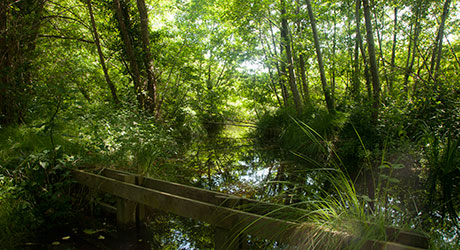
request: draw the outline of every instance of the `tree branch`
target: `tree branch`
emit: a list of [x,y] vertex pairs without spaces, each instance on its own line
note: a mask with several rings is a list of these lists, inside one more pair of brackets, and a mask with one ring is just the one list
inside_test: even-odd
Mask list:
[[56,35],[40,34],[39,33],[38,37],[45,38],[52,38],[59,39],[70,40],[74,40],[82,42],[94,44],[94,41],[92,41],[80,38],[67,37],[63,36]]

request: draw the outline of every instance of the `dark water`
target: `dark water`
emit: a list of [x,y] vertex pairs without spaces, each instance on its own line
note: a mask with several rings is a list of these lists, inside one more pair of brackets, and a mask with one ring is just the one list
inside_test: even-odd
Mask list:
[[[238,195],[244,197],[258,199],[265,199],[269,194],[270,187],[269,182],[275,178],[280,161],[271,157],[267,157],[267,153],[260,149],[248,135],[249,128],[229,127],[219,134],[191,142],[181,159],[174,163],[168,165],[169,168],[177,168],[177,174],[173,176],[169,173],[165,174],[168,180],[211,190]],[[134,228],[122,231],[116,228],[115,215],[106,213],[96,207],[92,214],[82,219],[79,225],[74,227],[70,226],[58,232],[49,232],[47,237],[43,238],[42,243],[26,246],[31,249],[214,249],[214,227],[201,222],[165,213],[161,211],[150,211],[145,228],[141,231]],[[274,244],[260,240],[250,239],[250,249],[272,249]],[[163,177],[155,170],[145,169],[145,174],[154,177]],[[112,199],[106,195],[105,195],[105,199]]]

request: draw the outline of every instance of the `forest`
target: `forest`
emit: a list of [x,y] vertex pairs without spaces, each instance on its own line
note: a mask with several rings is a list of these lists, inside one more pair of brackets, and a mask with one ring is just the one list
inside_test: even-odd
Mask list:
[[[359,226],[360,221],[401,228],[429,236],[431,249],[459,249],[460,238],[460,0],[341,0],[15,0],[0,0],[0,249],[81,249],[78,238],[95,238],[102,242],[112,229],[109,222],[101,221],[95,199],[113,201],[114,197],[92,195],[77,185],[71,172],[76,169],[94,170],[104,168],[117,169],[192,186],[304,209],[310,212],[297,218],[304,222],[370,239],[381,239],[382,234]],[[156,213],[147,226],[151,231],[148,249],[214,249],[212,226],[164,213]],[[285,249],[284,245],[251,238],[250,249]],[[328,241],[319,234],[310,241]],[[304,249],[316,249],[313,243]]]

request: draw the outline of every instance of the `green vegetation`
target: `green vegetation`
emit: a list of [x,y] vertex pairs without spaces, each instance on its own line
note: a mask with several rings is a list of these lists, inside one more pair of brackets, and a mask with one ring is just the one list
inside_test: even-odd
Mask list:
[[[197,0],[33,0],[25,1],[1,0],[0,5],[0,247],[10,249],[21,248],[28,244],[50,244],[43,236],[54,237],[52,232],[71,230],[79,225],[81,216],[93,212],[90,195],[76,185],[70,175],[72,169],[116,168],[204,188],[216,190],[306,209],[299,220],[370,239],[385,239],[382,229],[389,225],[429,234],[432,249],[455,249],[460,241],[460,34],[460,2],[455,0],[378,1],[358,0],[335,1]],[[151,247],[176,249],[180,247],[212,248],[212,230],[207,226],[188,220],[159,215],[149,223],[156,233]],[[323,243],[333,245],[333,239],[319,232],[307,244]],[[274,247],[273,243],[251,240],[251,248],[258,249]]]

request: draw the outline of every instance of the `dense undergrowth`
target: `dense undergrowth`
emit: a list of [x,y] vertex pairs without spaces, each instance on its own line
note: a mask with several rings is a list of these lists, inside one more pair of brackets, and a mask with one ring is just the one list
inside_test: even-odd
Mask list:
[[386,238],[380,233],[380,237],[375,236],[375,229],[368,228],[360,233],[363,228],[356,225],[355,220],[372,222],[378,225],[389,225],[431,234],[431,249],[457,249],[459,241],[459,195],[460,153],[458,132],[459,126],[458,100],[453,94],[440,91],[432,96],[422,95],[409,105],[394,103],[380,113],[378,122],[373,121],[368,109],[362,106],[352,107],[352,112],[339,112],[334,115],[322,110],[305,110],[301,116],[296,116],[294,112],[282,109],[267,113],[260,119],[257,130],[253,133],[259,143],[269,149],[264,157],[273,157],[289,161],[280,165],[277,173],[273,178],[272,186],[279,194],[280,202],[287,204],[301,204],[310,211],[320,211],[309,220],[317,220],[317,224],[331,226],[368,238]]
[[[389,108],[381,113],[378,123],[374,123],[366,107],[353,107],[352,112],[340,111],[333,115],[321,109],[311,109],[298,116],[291,111],[281,109],[264,115],[250,136],[256,138],[259,161],[271,162],[274,169],[258,191],[243,194],[290,205],[313,211],[301,218],[327,228],[349,232],[367,239],[385,239],[382,229],[386,224],[417,231],[429,232],[432,240],[432,248],[454,248],[458,242],[459,180],[459,159],[458,115],[438,99],[417,100],[415,108],[402,106],[398,109]],[[185,114],[165,123],[157,123],[153,117],[129,107],[119,108],[98,104],[88,104],[83,107],[76,105],[23,125],[2,128],[0,134],[0,245],[14,249],[34,240],[41,233],[74,223],[86,206],[81,197],[75,197],[75,185],[69,177],[71,168],[90,168],[113,167],[208,188],[232,190],[227,184],[237,178],[231,174],[243,166],[238,160],[240,156],[214,151],[216,146],[229,146],[227,142],[219,142],[218,136],[221,125],[211,129],[199,119]],[[426,112],[432,105],[438,110],[445,108],[449,118],[428,119]],[[195,139],[205,137],[211,147],[202,149]],[[318,232],[314,239],[330,244],[330,238]],[[209,246],[209,239],[200,234],[197,245]],[[368,227],[355,221],[366,221],[380,227]],[[219,158],[229,157],[228,162],[222,163]],[[446,96],[446,100],[453,101],[453,96]],[[210,232],[202,230],[208,237]]]
[[70,110],[60,111],[52,121],[45,119],[37,119],[31,124],[2,128],[0,134],[0,215],[0,245],[14,249],[27,243],[36,241],[40,234],[75,222],[87,204],[80,202],[85,197],[75,197],[76,188],[70,176],[70,170],[74,168],[89,168],[112,167],[138,172],[154,172],[159,176],[173,176],[177,168],[169,168],[162,166],[166,159],[177,158],[183,151],[184,130],[189,136],[193,132],[180,128],[176,130],[154,123],[151,117],[125,108],[117,109],[101,105],[88,105],[84,107],[74,107]]

